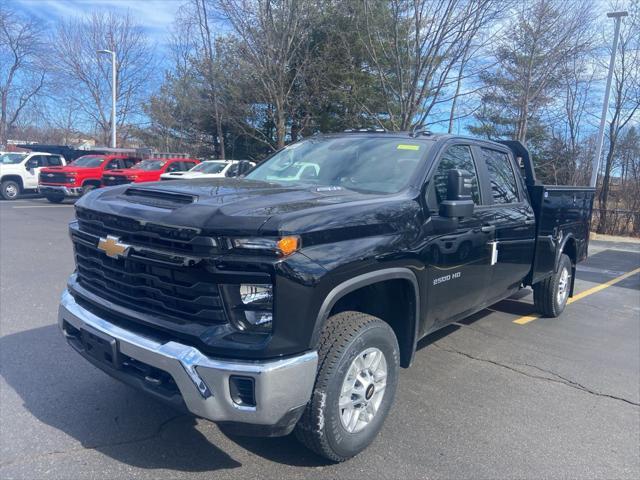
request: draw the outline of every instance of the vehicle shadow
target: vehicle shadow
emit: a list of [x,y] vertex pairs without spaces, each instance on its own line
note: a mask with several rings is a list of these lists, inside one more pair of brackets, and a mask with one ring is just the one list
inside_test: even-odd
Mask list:
[[[0,374],[11,388],[19,395],[25,408],[40,421],[78,440],[84,448],[96,450],[120,462],[146,469],[166,469],[190,472],[199,472],[236,468],[242,465],[212,443],[197,429],[194,417],[180,413],[165,405],[116,381],[96,369],[70,349],[54,325],[50,325],[0,337]],[[7,430],[20,427],[19,421],[5,416],[14,410],[9,402],[2,407],[2,421]],[[61,439],[61,443],[66,445],[69,441]],[[70,450],[78,450],[71,445]]]

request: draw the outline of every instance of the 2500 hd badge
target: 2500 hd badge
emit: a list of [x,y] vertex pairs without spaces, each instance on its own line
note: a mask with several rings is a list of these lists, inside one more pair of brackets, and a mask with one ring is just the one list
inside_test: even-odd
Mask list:
[[460,278],[461,276],[461,272],[454,272],[454,273],[443,276],[436,278],[432,281],[434,286],[448,281],[454,279]]
[[[536,308],[549,318],[560,315],[573,291],[576,264],[586,258],[594,189],[540,185],[527,151],[519,142],[497,142],[417,131],[408,133],[355,132],[309,137],[278,152],[240,178],[210,178],[115,186],[89,192],[76,203],[76,220],[69,225],[77,266],[60,301],[59,324],[68,342],[89,361],[112,376],[162,400],[223,425],[229,434],[276,436],[294,433],[308,448],[333,461],[343,461],[361,452],[377,437],[392,407],[401,367],[410,367],[419,339],[511,295],[521,288],[532,287]],[[521,174],[516,158],[522,158],[526,176]]]

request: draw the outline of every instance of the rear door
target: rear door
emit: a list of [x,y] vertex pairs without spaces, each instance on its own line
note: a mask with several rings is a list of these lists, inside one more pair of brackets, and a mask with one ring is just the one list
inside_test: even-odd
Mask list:
[[489,301],[502,297],[507,291],[517,289],[529,271],[533,260],[535,233],[535,217],[524,187],[519,179],[515,162],[511,154],[504,150],[480,145],[473,148],[481,160],[480,167],[484,169],[490,186],[491,223],[495,228],[496,252],[493,257],[494,264],[487,297]]
[[472,196],[475,205],[473,215],[459,220],[457,230],[439,235],[435,227],[435,235],[429,235],[429,242],[423,252],[423,257],[428,268],[427,298],[429,323],[441,326],[474,309],[485,300],[487,284],[491,276],[489,243],[493,240],[493,230],[490,226],[492,214],[486,204],[477,167],[470,144],[456,144],[445,147],[437,162],[436,169],[427,188],[427,202],[431,216],[431,222],[436,225],[439,219],[438,211],[440,202],[446,199],[447,174],[450,169],[463,169],[470,175],[472,180]]

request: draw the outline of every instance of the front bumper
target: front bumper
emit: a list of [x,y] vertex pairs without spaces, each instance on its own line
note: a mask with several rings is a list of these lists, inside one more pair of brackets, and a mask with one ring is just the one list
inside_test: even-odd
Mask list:
[[[274,427],[274,429],[264,429],[265,434],[286,434],[291,430],[311,395],[316,373],[318,357],[315,351],[288,358],[263,361],[240,361],[212,358],[204,355],[198,349],[173,341],[162,341],[153,337],[132,332],[102,318],[80,305],[69,292],[64,290],[59,308],[58,322],[69,343],[80,353],[95,365],[115,377],[151,392],[157,381],[154,377],[147,383],[144,378],[128,382],[126,370],[107,363],[99,362],[80,347],[77,341],[77,332],[82,331],[94,333],[115,341],[118,353],[129,362],[149,366],[171,376],[188,411],[197,416],[217,422],[239,424],[256,427]],[[238,405],[232,398],[229,378],[233,376],[253,378],[255,406]],[[248,428],[251,432],[260,434],[261,430]]]
[[83,191],[83,187],[72,187],[57,185],[39,185],[38,190],[42,195],[62,195],[66,197],[78,197],[82,195]]

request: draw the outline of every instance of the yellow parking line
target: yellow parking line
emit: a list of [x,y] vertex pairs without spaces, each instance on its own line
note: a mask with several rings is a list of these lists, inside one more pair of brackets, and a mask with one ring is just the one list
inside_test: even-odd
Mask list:
[[[567,304],[570,304],[607,288],[623,280],[640,272],[640,267],[632,271],[628,272],[608,281],[588,289],[574,296],[568,300]],[[523,316],[513,321],[514,324],[524,325],[541,317],[542,316],[538,314]]]

